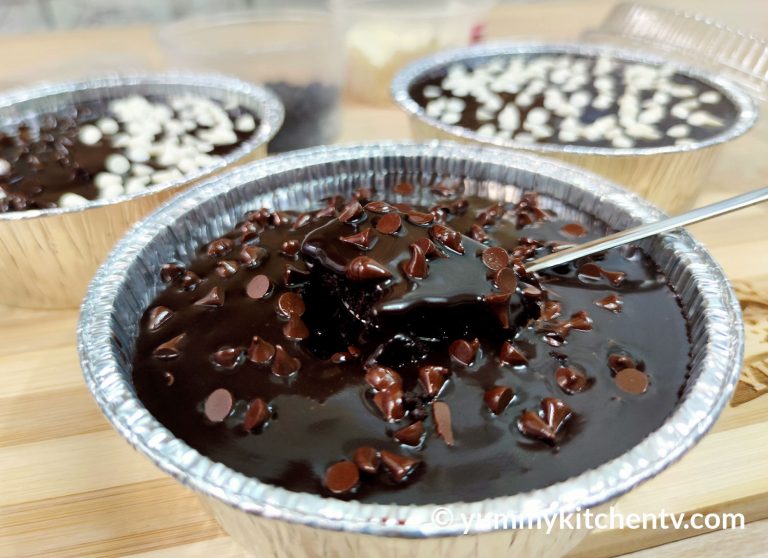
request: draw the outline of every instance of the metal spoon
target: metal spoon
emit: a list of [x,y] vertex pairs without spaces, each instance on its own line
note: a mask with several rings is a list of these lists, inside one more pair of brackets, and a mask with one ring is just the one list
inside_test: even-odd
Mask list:
[[737,196],[678,215],[622,231],[539,258],[524,266],[528,272],[537,272],[553,267],[618,246],[674,229],[705,220],[760,203],[768,200],[768,187]]

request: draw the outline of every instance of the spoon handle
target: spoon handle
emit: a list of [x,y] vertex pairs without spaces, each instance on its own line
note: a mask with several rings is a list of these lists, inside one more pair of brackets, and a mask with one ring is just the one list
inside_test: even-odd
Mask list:
[[527,271],[536,272],[572,261],[599,252],[667,231],[705,220],[763,202],[768,200],[768,187],[737,196],[678,215],[625,230],[539,258],[525,266]]

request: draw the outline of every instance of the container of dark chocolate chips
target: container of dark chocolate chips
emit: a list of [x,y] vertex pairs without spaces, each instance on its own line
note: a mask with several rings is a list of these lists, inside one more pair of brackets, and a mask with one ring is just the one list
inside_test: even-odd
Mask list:
[[274,136],[283,121],[283,109],[278,99],[269,90],[232,78],[194,73],[170,73],[138,75],[114,75],[80,81],[40,85],[8,92],[0,98],[0,261],[4,262],[0,304],[38,308],[73,308],[79,305],[94,272],[113,245],[134,222],[185,187],[232,166],[266,156],[266,142]]
[[[657,208],[595,175],[560,162],[497,149],[438,142],[427,144],[396,143],[311,149],[262,161],[209,181],[160,208],[123,238],[95,276],[82,309],[77,343],[86,381],[105,415],[119,433],[160,468],[197,492],[227,532],[260,556],[374,555],[391,556],[525,554],[561,556],[578,543],[586,531],[525,529],[530,522],[579,509],[600,509],[681,458],[711,427],[736,383],[744,349],[739,305],[723,273],[704,248],[685,232],[667,234],[534,276],[525,273],[525,261],[574,242],[660,218]],[[487,518],[467,525],[462,519],[478,513]],[[508,518],[501,529],[493,514]]]
[[499,146],[541,154],[578,165],[624,185],[670,212],[678,212],[691,206],[724,146],[749,130],[758,118],[755,99],[766,94],[765,72],[751,67],[764,58],[765,44],[756,38],[668,10],[621,4],[602,27],[586,36],[589,41],[581,44],[523,43],[486,44],[440,53],[417,61],[402,70],[392,82],[392,97],[409,116],[414,139],[443,139]]

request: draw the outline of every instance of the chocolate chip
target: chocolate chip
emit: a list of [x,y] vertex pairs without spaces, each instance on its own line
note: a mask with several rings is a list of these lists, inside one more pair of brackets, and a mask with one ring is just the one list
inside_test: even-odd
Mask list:
[[393,188],[394,193],[402,195],[411,195],[414,190],[414,186],[409,183],[404,182],[396,185]]
[[240,250],[239,258],[242,264],[250,268],[253,268],[258,266],[267,258],[268,254],[267,250],[259,246],[246,245]]
[[555,373],[555,380],[559,387],[565,392],[569,394],[577,393],[583,391],[588,386],[588,380],[584,372],[575,368],[562,366],[557,369]]
[[517,286],[517,279],[513,270],[507,267],[503,267],[494,274],[493,280],[496,287],[502,291],[510,293],[514,292]]
[[381,462],[387,471],[391,479],[398,483],[404,482],[413,472],[417,468],[421,462],[415,459],[400,455],[384,450],[381,453]]
[[484,401],[492,413],[498,415],[504,412],[511,402],[514,396],[514,392],[512,388],[505,386],[496,386],[489,389],[484,393]]
[[602,268],[602,273],[604,277],[608,279],[612,286],[616,287],[621,285],[626,277],[626,273],[619,271],[609,271]]
[[292,292],[287,292],[280,295],[277,302],[277,307],[280,313],[287,317],[296,316],[301,317],[305,311],[305,305],[303,300],[299,294]]
[[297,230],[304,227],[312,221],[312,216],[308,213],[300,213],[296,218],[294,222],[291,227],[291,230]]
[[307,327],[299,316],[293,314],[283,328],[283,334],[288,339],[298,341],[308,338],[310,333]]
[[429,213],[422,212],[416,211],[411,211],[406,214],[407,220],[414,225],[421,226],[429,224],[433,222],[434,218],[433,214]]
[[402,219],[398,213],[388,213],[379,218],[375,226],[377,231],[382,234],[393,235],[399,231],[402,225]]
[[581,237],[587,235],[588,231],[584,226],[578,223],[568,223],[570,224],[563,225],[560,230],[563,234],[572,237]]
[[271,213],[269,221],[271,222],[269,223],[275,227],[280,226],[289,222],[290,218],[287,213],[276,211]]
[[611,370],[615,373],[626,368],[637,368],[637,366],[634,359],[628,355],[618,354],[611,354],[608,358],[608,365]]
[[373,397],[373,401],[375,405],[379,410],[384,419],[388,421],[396,421],[402,419],[405,415],[405,408],[403,402],[403,393],[402,388],[398,385],[393,385],[375,393]]
[[511,341],[504,341],[499,352],[499,357],[502,364],[507,364],[513,366],[519,366],[527,364],[528,360],[524,354],[515,347]]
[[282,278],[286,287],[293,287],[300,286],[308,281],[311,275],[309,270],[301,269],[290,264],[286,264]]
[[186,268],[180,264],[176,263],[168,263],[163,265],[160,272],[160,276],[162,281],[167,284],[174,282],[181,279],[186,272]]
[[364,213],[363,208],[360,203],[356,199],[345,206],[340,213],[338,217],[339,221],[344,223],[348,223],[356,220],[360,218]]
[[557,398],[547,397],[542,400],[541,407],[545,420],[552,429],[555,434],[556,434],[567,419],[571,416],[572,412],[571,408],[565,403]]
[[393,212],[397,209],[385,202],[381,201],[371,201],[365,205],[365,209],[371,212],[376,213],[383,214]]
[[425,254],[421,247],[415,243],[409,245],[410,257],[408,261],[403,264],[403,272],[411,279],[423,279],[427,277],[429,270]]
[[187,334],[182,333],[160,345],[154,349],[153,354],[156,358],[163,360],[171,360],[177,358],[180,353],[180,346]]
[[252,278],[248,283],[246,287],[246,294],[252,299],[258,300],[262,299],[268,295],[272,287],[271,282],[267,276],[262,274],[259,274]]
[[170,387],[174,384],[175,380],[175,378],[173,374],[169,371],[162,371],[162,376],[165,381],[166,385]]
[[454,438],[452,426],[451,410],[447,403],[441,401],[437,401],[433,403],[432,409],[437,435],[442,438],[448,446],[454,446]]
[[648,376],[645,372],[632,368],[624,368],[616,373],[614,379],[618,387],[624,392],[637,395],[645,392],[649,385],[649,380]]
[[418,373],[418,380],[424,391],[428,396],[433,397],[437,396],[444,384],[449,373],[450,373],[448,369],[441,366],[433,366],[429,365],[420,367]]
[[368,200],[373,197],[374,192],[372,188],[366,187],[360,187],[353,192],[353,197],[358,200],[362,202],[366,202]]
[[240,235],[240,240],[241,244],[247,244],[257,239],[262,231],[261,227],[251,222],[246,221],[239,228]]
[[437,183],[431,187],[431,191],[435,194],[442,197],[450,197],[454,195],[458,192],[460,185],[457,184],[453,185],[448,185],[444,183]]
[[148,317],[148,331],[155,331],[159,328],[174,316],[174,312],[165,306],[157,306],[150,311]]
[[374,448],[367,446],[361,446],[355,450],[352,457],[353,461],[362,472],[370,474],[374,474],[378,471],[380,463],[380,456],[378,451]]
[[343,460],[329,467],[326,471],[324,482],[325,487],[333,494],[342,495],[352,493],[357,487],[359,483],[359,471],[356,465],[352,461]]
[[265,365],[271,362],[275,354],[275,346],[263,339],[255,335],[248,350],[247,357],[250,361],[260,365]]
[[239,265],[236,261],[232,260],[223,260],[218,262],[215,270],[218,275],[223,278],[228,278],[234,275],[239,269]]
[[457,232],[443,225],[434,225],[429,229],[429,233],[432,239],[439,242],[451,250],[459,254],[464,254],[464,248],[461,239],[461,235]]
[[271,417],[271,411],[267,403],[261,398],[255,398],[250,402],[243,421],[243,427],[248,433],[263,426]]
[[300,244],[298,240],[293,239],[284,241],[281,246],[281,253],[289,257],[294,257],[298,252],[300,248]]
[[329,217],[333,217],[336,213],[336,209],[333,204],[328,206],[315,212],[314,217],[318,219]]
[[416,240],[415,243],[417,245],[421,248],[427,258],[442,258],[446,257],[428,237],[423,237]]
[[219,388],[210,393],[206,399],[204,405],[204,412],[205,416],[210,422],[217,423],[223,422],[231,412],[234,401],[232,394],[227,389]]
[[394,203],[393,206],[394,207],[399,211],[407,214],[408,213],[414,211],[414,209],[410,204],[404,203]]
[[332,363],[337,364],[345,364],[353,360],[354,358],[349,352],[341,351],[342,352],[337,352],[332,355],[330,359]]
[[608,295],[601,299],[595,301],[594,304],[605,309],[615,313],[621,313],[623,304],[623,302],[620,296],[612,293]]
[[508,266],[510,262],[509,255],[505,249],[501,247],[495,246],[487,249],[482,253],[482,261],[487,267],[493,271],[497,271]]
[[261,208],[258,210],[250,211],[245,214],[245,220],[257,223],[261,225],[265,225],[269,223],[270,217],[270,211],[265,208]]
[[222,257],[231,251],[234,245],[233,241],[228,238],[221,238],[211,242],[207,247],[206,251],[209,256],[216,257]]
[[543,418],[537,413],[533,411],[527,410],[522,413],[518,419],[518,428],[524,435],[552,443],[555,441],[557,432],[565,421],[570,417],[571,413],[570,407],[558,399],[552,398],[544,398],[541,403]]
[[302,362],[299,359],[292,356],[280,345],[275,345],[275,354],[272,362],[271,369],[272,373],[282,377],[289,376],[299,370]]
[[543,302],[541,309],[540,319],[547,321],[552,320],[557,317],[561,315],[561,304],[557,301],[548,300]]
[[481,243],[485,242],[489,239],[488,235],[482,226],[478,224],[473,224],[470,228],[469,236],[473,239]]
[[338,237],[340,241],[350,244],[362,250],[367,250],[371,249],[376,239],[374,229],[368,228],[351,235]]
[[484,301],[488,306],[491,311],[497,318],[500,326],[504,329],[508,329],[510,326],[510,306],[511,292],[503,292],[501,293],[492,293],[484,295]]
[[421,421],[417,421],[412,424],[402,428],[394,432],[393,436],[395,440],[402,444],[415,447],[421,443],[425,430]]
[[572,314],[568,322],[570,328],[579,330],[584,331],[588,331],[592,329],[592,321],[589,317],[586,311],[582,310]]
[[478,338],[470,342],[462,339],[460,339],[451,343],[449,347],[449,354],[453,360],[465,366],[471,366],[474,361],[480,345]]
[[212,354],[210,358],[213,363],[223,368],[230,369],[234,369],[240,362],[243,351],[241,347],[224,346]]
[[527,285],[522,289],[521,294],[526,298],[534,300],[538,300],[543,297],[543,293],[541,289],[532,285]]
[[365,379],[366,383],[376,390],[383,390],[395,385],[402,386],[402,379],[398,373],[390,368],[378,365],[374,365],[366,369]]
[[589,262],[581,265],[578,270],[578,275],[580,279],[597,280],[601,278],[602,274],[602,270],[599,265]]
[[364,256],[358,256],[348,263],[345,270],[346,277],[353,281],[363,282],[364,281],[379,281],[391,278],[391,274],[382,264],[371,258]]

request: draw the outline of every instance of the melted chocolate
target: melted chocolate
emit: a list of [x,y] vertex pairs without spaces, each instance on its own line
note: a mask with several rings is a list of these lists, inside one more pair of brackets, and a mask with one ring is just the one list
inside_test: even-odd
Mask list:
[[[262,481],[294,490],[370,502],[412,504],[474,501],[543,487],[590,469],[625,452],[662,424],[674,407],[687,378],[690,344],[679,301],[654,263],[639,250],[614,249],[594,261],[602,270],[626,274],[618,285],[603,274],[595,278],[578,275],[579,262],[543,273],[539,282],[526,274],[519,258],[544,254],[571,240],[566,222],[539,208],[533,195],[517,206],[501,206],[478,198],[448,203],[442,196],[419,207],[421,226],[407,220],[414,208],[370,206],[363,210],[335,198],[313,216],[253,211],[224,240],[212,239],[187,266],[167,265],[161,274],[168,284],[145,312],[136,346],[133,378],[139,398],[162,424],[201,453]],[[499,287],[482,254],[490,245],[507,248],[514,273]],[[389,223],[362,247],[341,239],[375,227],[384,209],[402,216],[397,234]],[[465,235],[479,225],[489,237],[483,244],[459,235],[464,255],[448,247],[456,238],[428,232],[436,223]],[[429,272],[423,279],[405,271],[416,242],[423,243]],[[649,382],[643,390],[617,376],[619,360],[640,371]],[[595,305],[613,293],[622,297],[621,314]],[[380,265],[378,271],[362,267],[349,275],[350,264],[363,255]],[[248,285],[261,275],[267,281],[257,297],[248,296]],[[216,271],[222,261],[235,261],[237,271],[224,277]],[[506,260],[497,250],[485,258],[494,268]],[[298,254],[281,248],[291,240],[303,246]],[[303,325],[308,336],[298,341],[293,334]],[[579,238],[589,240],[600,235],[598,227]],[[509,324],[498,318],[498,307],[509,313]],[[349,462],[359,467],[359,482]]]

